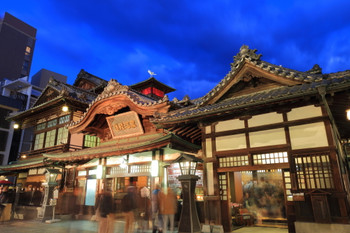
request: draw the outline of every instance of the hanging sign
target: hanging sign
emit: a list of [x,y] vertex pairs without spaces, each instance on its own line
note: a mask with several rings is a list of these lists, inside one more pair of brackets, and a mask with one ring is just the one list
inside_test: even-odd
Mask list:
[[108,117],[106,118],[113,138],[121,138],[129,136],[134,136],[139,135],[144,133],[139,117],[137,113],[133,111],[129,111],[131,112],[122,113],[115,116]]

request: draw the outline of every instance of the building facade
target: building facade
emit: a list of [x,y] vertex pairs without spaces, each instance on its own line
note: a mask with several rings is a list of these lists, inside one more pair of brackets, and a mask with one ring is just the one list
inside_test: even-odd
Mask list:
[[[151,188],[156,184],[173,187],[181,198],[181,188],[176,178],[179,174],[179,168],[172,164],[181,153],[189,153],[204,160],[203,164],[197,172],[200,178],[197,184],[196,193],[199,209],[199,217],[202,223],[222,225],[225,232],[230,232],[238,227],[256,225],[288,228],[289,232],[295,232],[295,224],[299,222],[338,224],[349,224],[349,171],[347,150],[350,131],[349,123],[346,117],[350,87],[350,71],[324,74],[318,64],[305,73],[262,61],[260,54],[246,46],[242,46],[231,65],[231,70],[214,89],[199,99],[168,100],[165,94],[172,89],[153,78],[131,86],[125,86],[114,80],[107,82],[83,71],[78,76],[73,86],[60,84],[49,87],[50,83],[32,109],[10,117],[21,122],[23,127],[31,125],[36,126],[36,135],[32,150],[26,153],[27,158],[5,167],[0,167],[4,171],[15,171],[27,174],[19,177],[18,182],[40,181],[44,179],[42,172],[43,167],[59,167],[63,173],[58,177],[61,181],[60,206],[57,211],[62,214],[92,215],[97,194],[103,190],[111,191],[117,206],[128,185]],[[70,114],[61,111],[62,105],[69,105]]]
[[5,80],[3,79],[14,80],[22,77],[29,76],[30,72],[33,55],[36,39],[36,29],[13,16],[5,11],[4,17],[0,21],[0,81]]
[[46,87],[50,79],[54,79],[61,82],[66,83],[67,81],[67,76],[61,74],[45,69],[41,69],[31,77],[31,83],[35,86],[39,87],[43,89]]
[[288,227],[289,232],[295,232],[295,222],[338,223],[348,224],[349,219],[349,176],[346,150],[349,133],[349,123],[346,117],[346,111],[349,107],[348,101],[350,82],[350,73],[347,71],[323,75],[321,68],[316,65],[309,71],[301,72],[274,65],[261,60],[261,55],[243,45],[231,66],[231,70],[217,86],[202,98],[192,101],[188,107],[173,111],[153,121],[160,127],[179,131],[195,124],[201,129],[204,166],[204,194],[206,223],[222,224],[226,232],[245,225]]

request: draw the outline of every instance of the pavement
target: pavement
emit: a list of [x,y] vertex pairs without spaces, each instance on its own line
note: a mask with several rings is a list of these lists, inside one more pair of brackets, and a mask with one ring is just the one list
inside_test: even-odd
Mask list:
[[[96,233],[98,228],[98,222],[94,221],[84,220],[64,220],[59,222],[51,223],[44,223],[40,221],[36,220],[13,220],[15,221],[4,222],[0,223],[0,233],[37,233],[41,232],[56,233]],[[288,233],[287,229],[276,228],[260,227],[244,227],[232,232],[235,233]],[[124,226],[125,222],[121,220],[116,220],[115,225],[114,233],[124,233]],[[153,231],[149,230],[143,233],[150,233]]]

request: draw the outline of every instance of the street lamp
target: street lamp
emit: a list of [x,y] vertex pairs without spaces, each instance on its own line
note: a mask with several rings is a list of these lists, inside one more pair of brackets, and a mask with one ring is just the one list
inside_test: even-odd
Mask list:
[[203,160],[189,154],[182,153],[173,163],[178,163],[181,171],[181,175],[176,178],[181,182],[182,188],[183,203],[180,218],[178,230],[179,233],[200,233],[201,229],[200,222],[198,217],[196,205],[195,200],[195,189],[197,180],[201,177],[195,175],[198,162],[203,162]]
[[58,197],[58,193],[54,193],[58,191],[59,190],[54,190],[57,184],[56,180],[58,175],[62,173],[57,169],[50,168],[46,168],[46,170],[44,173],[46,181],[47,182],[42,184],[45,188],[44,198],[41,211],[41,217],[43,222],[49,219],[53,219],[48,221],[51,223],[51,222],[60,221],[54,219],[54,215],[56,203],[56,201]]

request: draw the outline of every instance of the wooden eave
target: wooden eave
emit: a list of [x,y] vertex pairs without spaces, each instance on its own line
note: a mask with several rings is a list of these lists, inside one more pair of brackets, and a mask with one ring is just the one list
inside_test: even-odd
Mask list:
[[23,129],[24,128],[30,126],[34,124],[35,125],[36,120],[47,117],[60,111],[62,110],[57,108],[63,105],[64,104],[68,104],[69,107],[73,107],[76,110],[81,110],[85,109],[89,105],[85,103],[69,97],[58,96],[58,97],[41,105],[32,108],[14,115],[7,118],[7,120],[11,120],[16,122],[21,123]]
[[25,159],[17,161],[15,163],[4,166],[0,166],[0,170],[7,171],[15,171],[28,169],[32,168],[41,167],[45,165],[43,159],[45,158],[43,157],[39,157],[37,158],[29,159]]
[[277,75],[260,68],[248,62],[244,61],[241,65],[235,72],[236,73],[232,74],[234,76],[221,90],[216,93],[213,97],[206,101],[205,105],[208,105],[213,104],[220,100],[220,98],[236,84],[240,81],[244,79],[247,75],[251,77],[252,76],[254,77],[265,78],[280,84],[280,85],[284,85],[291,86],[304,83],[301,81],[293,80],[279,76]]
[[162,102],[158,104],[150,105],[139,105],[134,103],[128,96],[120,94],[121,95],[117,95],[101,100],[103,101],[96,102],[92,105],[81,120],[74,125],[68,127],[71,133],[78,133],[84,131],[84,129],[89,127],[90,123],[91,123],[95,120],[95,116],[99,114],[112,115],[122,108],[129,107],[131,111],[134,111],[143,116],[143,117],[148,116],[153,116],[156,112],[161,114],[163,113],[167,113],[170,106],[167,102]]
[[165,147],[167,146],[175,148],[181,148],[185,151],[192,152],[197,152],[200,148],[200,146],[190,143],[180,138],[175,135],[170,133],[165,135],[157,133],[159,134],[149,134],[133,137],[120,139],[116,139],[103,143],[99,146],[91,148],[84,149],[77,151],[68,152],[59,154],[44,154],[44,156],[53,161],[66,161],[89,160],[95,158],[101,158],[105,157],[122,155],[141,152]]

